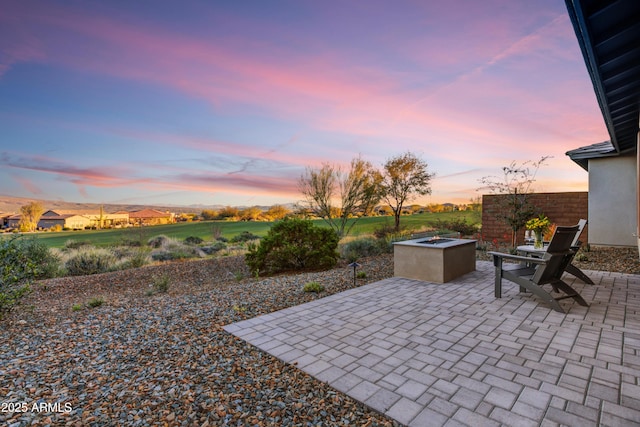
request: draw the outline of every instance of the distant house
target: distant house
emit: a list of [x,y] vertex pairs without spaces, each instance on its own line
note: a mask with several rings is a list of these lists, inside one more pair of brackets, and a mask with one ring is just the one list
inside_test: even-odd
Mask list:
[[162,212],[157,210],[151,209],[145,209],[137,211],[129,212],[129,223],[137,225],[157,225],[175,223],[175,215],[170,212]]
[[5,219],[7,229],[8,228],[14,229],[19,227],[21,216],[20,214],[13,214],[11,215]]
[[44,212],[38,222],[38,228],[45,229],[55,228],[57,226],[63,229],[81,230],[91,226],[92,220],[85,216],[71,213],[67,214],[60,214],[52,210]]
[[12,214],[6,213],[0,213],[0,228],[7,228],[8,226],[8,218],[13,215]]
[[90,219],[92,227],[105,228],[117,227],[128,226],[130,219],[128,212],[120,212],[118,213],[88,213],[83,215]]
[[113,214],[105,213],[84,213],[80,214],[73,212],[49,210],[43,214],[38,224],[39,228],[51,228],[59,225],[63,228],[79,229],[88,228],[108,228],[118,226],[127,226],[129,223],[129,217],[128,213],[117,213]]

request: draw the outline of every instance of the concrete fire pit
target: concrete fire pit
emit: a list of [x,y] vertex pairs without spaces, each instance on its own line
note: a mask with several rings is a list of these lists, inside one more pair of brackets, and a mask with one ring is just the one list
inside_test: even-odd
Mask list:
[[409,278],[438,283],[445,283],[467,273],[475,270],[476,251],[476,240],[449,238],[418,238],[394,243],[394,276]]

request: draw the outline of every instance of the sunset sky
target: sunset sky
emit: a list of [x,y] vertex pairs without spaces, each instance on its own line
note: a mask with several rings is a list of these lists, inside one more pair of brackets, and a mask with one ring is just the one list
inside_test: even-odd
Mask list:
[[536,191],[586,191],[588,174],[566,156],[566,151],[609,139],[564,3],[558,0],[476,1],[318,1],[314,0],[268,1],[0,1],[0,195],[91,203],[267,205],[300,201],[297,182],[307,167],[318,167],[324,162],[346,165],[358,154],[380,168],[388,158],[410,151],[425,160],[436,177],[432,183],[432,195],[416,201],[421,204],[446,202],[465,203],[481,194],[479,178],[491,175],[501,176],[503,165],[553,156],[538,173]]

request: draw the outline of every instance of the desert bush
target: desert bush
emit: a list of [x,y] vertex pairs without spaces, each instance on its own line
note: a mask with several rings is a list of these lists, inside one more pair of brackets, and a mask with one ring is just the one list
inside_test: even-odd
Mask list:
[[437,220],[435,224],[438,230],[448,230],[457,232],[464,236],[469,236],[474,234],[478,232],[478,227],[474,224],[467,223],[464,218],[457,218],[446,221],[442,220]]
[[103,298],[99,297],[95,297],[87,301],[87,305],[92,308],[94,308],[102,306],[104,303],[105,302]]
[[385,252],[385,241],[382,239],[376,239],[372,237],[364,237],[353,240],[343,244],[340,249],[341,257],[349,262],[353,262],[360,258],[378,255]]
[[310,220],[292,219],[285,219],[273,225],[266,236],[257,244],[250,243],[245,258],[247,264],[252,272],[271,274],[284,271],[325,269],[333,267],[337,263],[338,255],[337,251],[338,237],[332,229],[317,227]]
[[73,253],[69,255],[65,263],[65,268],[68,275],[72,276],[89,275],[107,272],[115,269],[117,259],[111,251],[106,249],[91,247],[84,247],[77,250]]
[[375,228],[373,233],[376,238],[381,239],[389,239],[399,235],[403,235],[407,233],[406,227],[401,225],[399,230],[396,230],[395,226],[388,222],[384,222],[386,223],[381,224]]
[[26,239],[20,239],[17,243],[18,249],[25,255],[27,259],[36,264],[37,267],[34,278],[39,279],[51,278],[59,275],[60,271],[61,261],[59,257],[43,243],[35,238],[28,238]]
[[318,282],[312,281],[314,282],[309,282],[304,285],[303,290],[305,292],[310,293],[308,292],[318,293],[323,292],[325,289],[323,285]]
[[0,239],[0,320],[14,308],[19,304],[21,299],[30,292],[30,283],[37,278],[40,273],[38,260],[30,258],[30,250],[26,250],[25,247],[31,245],[37,245],[39,242],[23,240],[19,237],[13,237]]
[[166,236],[161,236],[165,238],[162,241],[162,246],[151,253],[151,258],[156,261],[167,261],[192,258],[201,257],[205,254],[203,251],[196,247],[187,245],[174,239],[167,238]]
[[227,246],[224,242],[218,241],[211,245],[200,247],[201,250],[208,255],[211,255],[216,253],[222,250],[227,248]]
[[184,239],[184,241],[185,243],[191,245],[197,245],[203,243],[204,240],[202,238],[195,236],[189,236]]
[[158,235],[153,237],[148,240],[148,245],[153,248],[159,248],[165,245],[168,240],[171,240],[166,236],[162,235]]
[[147,291],[147,296],[151,296],[158,293],[165,293],[168,291],[170,284],[170,276],[167,274],[161,274],[163,275],[153,277],[153,282],[150,286],[148,293]]
[[588,256],[584,253],[581,252],[575,255],[575,261],[582,262],[587,262],[589,261]]
[[119,246],[132,247],[138,247],[142,246],[142,242],[140,240],[128,238],[125,237],[120,240]]
[[72,239],[70,239],[66,241],[64,245],[64,249],[70,250],[73,249],[77,249],[84,246],[91,246],[91,243],[87,241],[79,241]]
[[151,258],[155,261],[172,261],[176,260],[193,258],[198,256],[191,252],[184,250],[173,250],[161,249],[163,250],[156,251],[151,254]]
[[260,237],[248,231],[243,231],[243,232],[237,235],[230,239],[231,244],[232,243],[241,243],[260,239]]
[[148,253],[144,250],[136,250],[121,259],[117,269],[122,270],[132,268],[139,268],[149,263],[149,257]]

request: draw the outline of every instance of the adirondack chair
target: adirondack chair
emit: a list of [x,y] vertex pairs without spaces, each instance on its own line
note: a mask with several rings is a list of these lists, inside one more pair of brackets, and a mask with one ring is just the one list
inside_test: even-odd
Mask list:
[[[518,284],[522,292],[528,290],[546,302],[555,310],[561,313],[565,312],[558,301],[568,298],[573,298],[579,305],[588,306],[585,300],[570,286],[560,279],[576,253],[576,249],[571,246],[579,229],[579,225],[567,227],[557,227],[546,251],[540,258],[495,252],[489,252],[493,257],[495,269],[495,298],[501,298],[502,292],[502,280],[505,279]],[[556,293],[562,291],[565,295],[554,297],[542,287],[549,284]],[[516,264],[503,262],[509,260],[519,262]]]
[[[595,284],[584,272],[570,263],[566,266],[566,272],[573,275],[581,280],[586,283],[593,285]],[[579,238],[583,230],[587,223],[587,219],[580,219],[578,223],[578,230],[570,246],[577,252],[581,245]]]

